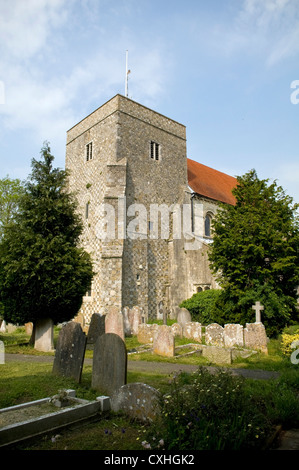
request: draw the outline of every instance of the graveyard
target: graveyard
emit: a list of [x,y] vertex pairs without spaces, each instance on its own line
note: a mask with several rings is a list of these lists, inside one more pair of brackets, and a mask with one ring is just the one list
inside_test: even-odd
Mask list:
[[[26,407],[25,421],[39,422],[39,430],[29,441],[20,439],[5,447],[48,449],[66,448],[71,449],[133,449],[138,450],[154,448],[154,443],[165,441],[166,449],[171,448],[171,442],[160,435],[157,426],[167,434],[167,419],[160,420],[169,414],[168,406],[169,398],[180,389],[179,382],[185,381],[182,390],[187,386],[196,388],[194,382],[208,370],[216,382],[225,375],[231,377],[232,384],[222,383],[221,388],[227,387],[227,394],[233,401],[235,388],[241,386],[251,397],[257,394],[269,408],[261,423],[255,423],[259,430],[255,432],[254,445],[262,449],[282,428],[299,427],[298,369],[280,353],[280,340],[268,340],[260,320],[242,327],[238,325],[201,325],[191,321],[187,311],[182,310],[175,321],[146,322],[136,307],[133,312],[127,311],[125,316],[114,310],[106,318],[98,314],[94,315],[88,329],[78,321],[72,321],[58,327],[54,331],[55,350],[44,353],[35,350],[27,344],[30,337],[21,327],[18,333],[5,333],[0,337],[5,346],[5,353],[10,360],[2,364],[0,395],[0,447],[1,443],[1,431],[9,426],[3,419],[5,412],[18,410],[18,420],[22,419],[19,411],[31,402],[33,411],[40,400],[42,406],[53,405],[53,398],[67,390],[72,391],[74,401],[51,411],[47,409],[38,416],[28,417],[30,407]],[[252,372],[252,378],[239,383],[241,371]],[[274,398],[279,389],[280,382],[287,396]],[[180,429],[182,417],[176,413],[173,417]],[[217,434],[212,445],[216,450],[218,443]],[[255,417],[247,411],[253,427]],[[151,367],[158,364],[165,366],[164,370]],[[229,408],[224,417],[230,416],[233,411]],[[257,321],[261,310],[257,303]],[[244,438],[244,445],[254,446]],[[257,408],[257,415],[261,420],[261,411]],[[186,422],[186,437],[190,431]],[[181,400],[181,390],[176,399]],[[190,407],[195,408],[190,397]],[[268,379],[256,381],[256,377]],[[154,431],[160,439],[152,436]],[[10,387],[5,386],[9,378]],[[53,421],[49,426],[45,420]],[[206,383],[211,378],[205,377]]]

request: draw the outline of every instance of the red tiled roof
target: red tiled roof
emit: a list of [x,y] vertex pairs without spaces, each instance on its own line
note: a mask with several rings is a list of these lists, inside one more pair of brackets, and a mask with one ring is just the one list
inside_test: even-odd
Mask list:
[[232,189],[237,185],[237,179],[226,174],[194,161],[190,159],[187,159],[188,183],[190,188],[196,193],[211,199],[233,205],[235,204],[235,198],[232,193]]

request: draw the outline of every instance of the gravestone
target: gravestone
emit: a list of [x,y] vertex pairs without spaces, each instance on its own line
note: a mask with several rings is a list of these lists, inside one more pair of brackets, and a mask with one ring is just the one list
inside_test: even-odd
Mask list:
[[61,376],[73,378],[78,383],[80,383],[83,366],[86,344],[86,335],[82,330],[81,326],[78,322],[71,321],[62,327],[57,342],[53,366],[53,373]]
[[254,303],[256,304],[252,306],[252,309],[255,310],[256,314],[256,323],[261,323],[261,311],[264,310],[264,306],[261,305],[259,301]]
[[154,338],[153,345],[153,352],[156,354],[167,357],[173,357],[175,353],[175,342],[174,335],[170,327],[166,325],[161,325],[157,330],[157,332]]
[[130,308],[128,307],[124,307],[123,310],[124,329],[124,331],[125,336],[131,336],[132,334],[132,330],[130,322],[129,317]]
[[230,348],[224,348],[219,346],[209,345],[203,345],[202,348],[202,356],[206,358],[210,361],[216,364],[231,364],[232,362],[232,349]]
[[179,308],[177,314],[177,323],[179,323],[183,328],[186,322],[191,322],[191,315],[189,311],[185,308]]
[[159,327],[158,324],[147,324],[143,323],[145,324],[140,324],[139,327],[137,337],[138,342],[143,344],[152,343],[154,339],[154,337]]
[[138,306],[134,306],[134,307],[130,309],[129,314],[129,320],[131,327],[131,331],[133,335],[137,335],[139,326],[140,324],[144,323],[144,318],[142,309]]
[[242,347],[244,346],[244,337],[243,326],[239,324],[225,324],[224,327],[224,346],[227,347],[239,346]]
[[105,316],[97,313],[94,313],[91,318],[91,319],[88,331],[87,340],[87,346],[92,347],[95,343],[96,340],[100,335],[105,334]]
[[224,346],[224,328],[220,326],[220,325],[216,323],[212,323],[205,328],[205,340],[206,344],[209,344],[217,346]]
[[183,329],[183,336],[186,338],[193,339],[194,341],[201,342],[202,338],[202,328],[201,323],[197,322],[186,322]]
[[260,350],[266,354],[268,353],[267,342],[267,338],[265,328],[263,324],[259,322],[255,322],[257,323],[246,324],[246,328],[244,328],[244,343],[247,348],[256,350]]
[[183,333],[183,331],[182,326],[178,323],[174,323],[171,325],[171,329],[174,335],[175,336],[182,337]]
[[0,341],[0,364],[4,364],[5,362],[5,349],[4,342],[2,341]]
[[125,344],[119,335],[112,333],[106,333],[100,336],[96,341],[94,346],[92,375],[92,388],[96,389],[109,395],[111,394],[122,386],[126,384],[127,378],[127,352]]
[[124,321],[123,316],[120,310],[116,307],[110,307],[109,311],[106,315],[105,320],[105,332],[108,333],[114,333],[120,336],[120,338],[124,341],[125,337],[124,332]]
[[159,399],[160,395],[157,389],[142,383],[130,383],[125,385],[124,385],[111,396],[111,409],[115,412],[121,411],[131,418],[136,419],[142,422],[147,422],[149,423],[153,421],[159,412]]
[[35,338],[34,348],[40,351],[47,352],[54,350],[53,333],[53,329],[54,325],[52,319],[47,318],[45,319],[40,319],[36,321],[35,328],[35,333],[34,340]]

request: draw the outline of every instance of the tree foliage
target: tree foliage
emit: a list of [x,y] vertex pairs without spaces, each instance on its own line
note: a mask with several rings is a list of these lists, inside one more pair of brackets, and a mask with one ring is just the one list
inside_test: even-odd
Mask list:
[[4,305],[4,319],[13,323],[35,322],[39,319],[50,318],[56,323],[70,320],[75,316],[81,305],[83,296],[90,287],[93,274],[90,256],[78,246],[79,238],[82,231],[82,225],[76,210],[76,203],[72,195],[67,192],[67,173],[63,170],[53,167],[54,158],[51,154],[49,145],[45,144],[41,151],[42,157],[40,161],[32,159],[32,172],[25,185],[25,191],[19,203],[19,210],[12,222],[6,226],[0,245],[0,291],[1,299]]
[[18,179],[12,179],[7,176],[4,178],[0,179],[0,238],[1,238],[5,227],[14,217],[17,213],[20,199],[23,193],[24,189],[22,182]]
[[297,289],[299,282],[298,254],[299,229],[297,212],[298,206],[293,201],[275,181],[270,184],[268,180],[260,180],[254,169],[242,176],[237,178],[237,185],[233,192],[236,199],[236,205],[223,205],[215,218],[213,225],[214,236],[209,255],[211,266],[223,290],[221,307],[225,310],[228,303],[233,317],[238,316],[241,321],[250,321],[253,317],[252,304],[257,300],[264,302],[263,320],[268,328],[275,323],[275,331],[279,330],[287,323],[296,317],[298,310],[296,309]]

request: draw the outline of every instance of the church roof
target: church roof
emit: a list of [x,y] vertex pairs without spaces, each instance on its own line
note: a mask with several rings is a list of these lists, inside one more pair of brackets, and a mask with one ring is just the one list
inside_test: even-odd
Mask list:
[[190,188],[196,193],[211,199],[233,205],[235,204],[235,198],[232,193],[232,189],[237,185],[237,179],[233,177],[192,160],[187,158],[188,183]]

